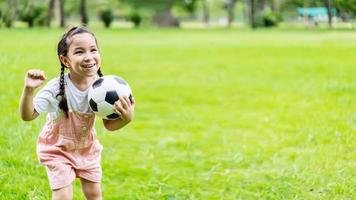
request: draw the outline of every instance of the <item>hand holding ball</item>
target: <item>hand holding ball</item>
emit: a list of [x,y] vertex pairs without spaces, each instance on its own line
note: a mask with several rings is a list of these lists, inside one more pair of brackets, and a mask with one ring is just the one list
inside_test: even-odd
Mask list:
[[101,77],[94,82],[90,87],[88,94],[88,101],[90,107],[96,115],[100,117],[105,119],[112,120],[116,119],[120,116],[113,111],[114,103],[124,96],[127,96],[132,104],[132,92],[130,87],[127,82],[123,79],[119,77],[111,75]]

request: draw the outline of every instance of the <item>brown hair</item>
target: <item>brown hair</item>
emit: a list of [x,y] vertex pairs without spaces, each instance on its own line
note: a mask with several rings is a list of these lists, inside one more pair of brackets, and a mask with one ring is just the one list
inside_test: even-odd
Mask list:
[[[87,33],[91,34],[94,38],[97,46],[98,46],[96,38],[94,34],[85,27],[74,27],[70,29],[62,36],[62,37],[57,46],[57,52],[58,58],[61,54],[63,56],[67,56],[68,50],[71,43],[71,38],[75,35],[83,33]],[[65,91],[64,74],[66,66],[60,61],[61,69],[60,76],[59,93],[55,96],[60,99],[60,101],[58,105],[60,109],[62,109],[65,113],[66,117],[68,117],[68,107],[67,100],[65,95]],[[97,72],[100,77],[104,76],[103,75],[100,69],[100,67]]]

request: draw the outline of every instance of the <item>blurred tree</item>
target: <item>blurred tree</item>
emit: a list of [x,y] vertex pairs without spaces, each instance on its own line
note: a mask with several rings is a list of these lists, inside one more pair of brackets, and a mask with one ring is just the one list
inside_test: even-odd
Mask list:
[[64,8],[65,0],[59,0],[59,11],[60,23],[60,27],[65,27],[65,15]]
[[184,9],[184,10],[190,14],[191,18],[194,18],[195,17],[195,13],[197,8],[197,1],[199,0],[184,0],[182,6]]
[[268,27],[277,26],[280,21],[282,21],[282,17],[280,13],[280,0],[246,0],[245,2],[245,6],[247,14],[246,14],[249,23],[252,28],[263,27]]
[[256,18],[256,0],[246,0],[246,6],[248,14],[248,17],[250,25],[253,29],[257,27]]
[[111,9],[107,9],[103,10],[99,13],[100,17],[100,18],[103,22],[106,28],[109,28],[114,18],[114,17],[113,13]]
[[13,26],[13,22],[15,21],[17,16],[16,11],[18,3],[17,0],[3,0],[1,3],[2,20],[6,27],[10,28]]
[[228,19],[227,17],[228,21],[227,26],[230,27],[234,20],[234,11],[237,0],[226,0],[226,2],[225,2],[228,14]]
[[203,22],[204,22],[206,27],[209,27],[210,14],[209,11],[209,4],[208,0],[202,0],[203,14]]
[[327,10],[328,22],[329,28],[332,28],[332,13],[331,9],[332,11],[331,5],[332,7],[331,2],[331,0],[324,0],[324,4]]
[[30,28],[34,26],[36,22],[37,25],[45,25],[46,19],[46,10],[45,6],[42,2],[33,0],[22,0],[21,4],[19,5],[18,6],[17,10],[20,20],[21,20],[27,23]]
[[133,23],[135,28],[139,27],[142,20],[142,18],[140,14],[138,12],[134,11],[132,13],[127,16],[127,19],[131,22]]
[[86,7],[86,0],[80,0],[80,17],[82,25],[87,25],[88,23],[88,17]]
[[65,17],[64,6],[65,0],[49,0],[48,4],[47,13],[46,25],[49,27],[51,26],[51,23],[53,16],[54,9],[55,10],[59,11],[59,13],[60,27],[65,27]]
[[48,4],[47,17],[47,22],[46,22],[48,27],[52,26],[51,25],[51,21],[53,16],[53,12],[55,0],[49,0]]
[[272,4],[273,6],[272,7],[272,11],[278,15],[280,15],[280,6],[281,0],[273,0]]
[[195,4],[196,0],[185,0],[187,1],[179,0],[118,0],[132,6],[137,12],[139,12],[143,9],[145,9],[149,10],[153,13],[152,20],[153,24],[160,26],[179,26],[179,20],[175,17],[172,14],[171,10],[173,6],[181,6],[186,7],[186,9],[193,11],[195,8]]
[[339,9],[342,14],[346,14],[351,20],[353,30],[355,28],[354,24],[354,20],[356,16],[356,0],[336,0],[336,5],[338,9]]

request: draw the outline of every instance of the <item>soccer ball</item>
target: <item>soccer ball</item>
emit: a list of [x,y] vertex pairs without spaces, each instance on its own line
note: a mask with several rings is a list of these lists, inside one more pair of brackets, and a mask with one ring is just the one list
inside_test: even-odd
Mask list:
[[120,97],[125,96],[129,97],[132,104],[132,92],[130,87],[127,82],[123,79],[119,77],[111,75],[107,75],[102,77],[101,77],[93,82],[89,89],[88,96],[88,102],[90,107],[96,115],[100,117],[105,119],[112,120],[116,119],[120,116],[113,111],[113,105]]

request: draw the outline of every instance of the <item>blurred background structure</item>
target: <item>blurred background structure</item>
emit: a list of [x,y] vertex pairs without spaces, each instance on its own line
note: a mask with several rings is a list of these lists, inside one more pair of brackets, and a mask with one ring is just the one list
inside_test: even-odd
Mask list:
[[49,27],[54,26],[64,27],[69,25],[81,23],[86,25],[99,24],[99,23],[108,28],[113,27],[138,27],[142,26],[207,28],[212,27],[251,27],[253,28],[278,26],[283,27],[303,27],[354,28],[353,21],[356,14],[356,0],[94,0],[82,0],[76,1],[54,0],[0,0],[0,28],[22,27],[45,26]]

